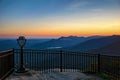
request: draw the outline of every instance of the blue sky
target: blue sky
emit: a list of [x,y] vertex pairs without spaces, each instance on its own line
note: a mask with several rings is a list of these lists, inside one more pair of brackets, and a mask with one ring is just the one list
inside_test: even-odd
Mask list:
[[[33,37],[33,35],[38,36],[51,36],[52,34],[56,34],[53,36],[59,36],[66,32],[68,32],[69,33],[65,35],[71,35],[75,34],[80,35],[79,31],[80,32],[84,31],[84,33],[87,33],[88,31],[84,29],[92,29],[100,31],[99,30],[100,25],[104,25],[105,26],[101,27],[101,32],[104,28],[107,29],[112,26],[118,26],[113,29],[113,30],[117,32],[112,32],[112,28],[107,32],[105,33],[108,34],[108,32],[114,34],[112,33],[120,34],[117,30],[119,30],[120,28],[118,29],[120,18],[120,0],[0,0],[0,29],[1,27],[0,33],[0,37],[1,35],[3,36],[7,35],[8,36],[12,36],[13,34],[17,36],[22,34],[24,35],[28,35],[32,29],[33,31],[34,29],[35,34],[31,34]],[[47,29],[51,29],[47,31],[49,32],[44,32],[40,34],[40,30],[45,30]],[[54,32],[55,29],[56,33],[53,33],[50,35],[44,33]],[[10,33],[7,33],[10,29],[14,31]],[[86,34],[80,34],[82,35],[86,35],[90,34],[90,33]],[[100,33],[93,33],[93,35],[98,34]],[[91,30],[91,34],[92,35],[93,30]],[[74,29],[75,26],[78,29]],[[37,30],[35,29],[33,28],[37,28]],[[26,29],[30,28],[29,29],[29,30]],[[22,30],[25,29],[27,30]]]
[[120,0],[1,0],[0,3],[0,9],[1,13],[0,17],[4,18],[5,19],[15,19],[31,17],[35,18],[42,17],[57,15],[55,16],[60,15],[62,15],[67,14],[65,15],[69,14],[67,15],[74,13],[74,14],[76,13],[80,13],[89,12],[89,10],[94,10],[98,11],[96,10],[109,9],[115,9],[119,8],[120,10]]

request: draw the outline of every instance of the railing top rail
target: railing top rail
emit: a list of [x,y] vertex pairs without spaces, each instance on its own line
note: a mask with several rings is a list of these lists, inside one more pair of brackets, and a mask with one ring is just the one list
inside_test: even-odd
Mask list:
[[120,55],[113,55],[101,54],[101,56],[112,57],[120,57]]
[[[49,49],[40,50],[30,49],[24,49],[25,52],[29,51],[27,52],[31,51],[29,52],[33,51],[34,53],[34,51],[39,52],[46,52],[53,53],[51,52],[58,54],[60,54],[62,51],[62,54],[66,54],[66,53],[70,55],[86,55],[93,56],[97,56],[98,54],[91,53],[85,52],[72,51],[66,50],[55,50],[51,49],[53,50]],[[17,50],[21,50],[19,49],[14,49]]]
[[13,52],[14,49],[9,49],[11,50],[8,50],[0,52],[0,56],[2,56],[9,53]]
[[[82,55],[80,54],[85,55],[92,55],[90,56],[95,55],[97,56],[98,55],[112,57],[120,57],[120,55],[111,55],[105,54],[95,53],[97,54],[93,53],[85,52],[76,51],[64,50],[58,49],[60,50],[55,50],[51,49],[53,50],[49,49],[42,49],[44,50],[40,49],[42,50],[30,49],[25,49],[23,50],[30,51],[28,50],[33,51],[43,51],[54,52],[58,52],[62,51],[63,55],[65,53],[73,54],[77,54],[80,55],[78,54]],[[14,49],[17,50],[21,50],[19,49]]]

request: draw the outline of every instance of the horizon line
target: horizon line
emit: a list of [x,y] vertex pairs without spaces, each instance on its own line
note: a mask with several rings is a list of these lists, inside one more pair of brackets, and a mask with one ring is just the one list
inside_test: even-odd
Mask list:
[[[111,35],[90,35],[86,36],[84,35],[80,36],[74,35],[62,36],[63,35],[59,36],[50,36],[48,37],[44,36],[45,37],[41,36],[43,37],[39,36],[25,36],[27,39],[52,39],[52,38],[56,39],[62,37],[71,37],[69,36],[78,37],[86,37],[99,36],[120,36],[120,34],[113,34]],[[0,36],[0,39],[17,39],[19,36],[11,36],[7,37],[9,36],[5,37],[6,36],[2,37],[4,36]],[[24,35],[20,35],[20,36],[24,36]]]

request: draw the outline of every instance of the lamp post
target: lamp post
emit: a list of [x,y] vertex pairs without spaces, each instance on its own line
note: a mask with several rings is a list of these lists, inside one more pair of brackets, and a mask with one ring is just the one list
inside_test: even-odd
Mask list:
[[15,72],[19,73],[23,73],[26,72],[23,61],[23,48],[26,42],[26,40],[24,36],[19,36],[19,39],[18,37],[17,41],[21,49],[20,58],[20,66],[18,70]]

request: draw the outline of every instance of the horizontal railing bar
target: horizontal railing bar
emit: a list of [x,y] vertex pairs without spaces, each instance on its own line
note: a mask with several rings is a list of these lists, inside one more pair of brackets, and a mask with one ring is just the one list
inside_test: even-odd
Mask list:
[[13,49],[9,49],[11,50],[8,50],[0,52],[0,56],[11,53],[12,51],[13,53]]
[[[90,55],[90,56],[94,56],[95,55],[97,56],[98,54],[87,53],[87,52],[73,52],[73,51],[65,51],[65,50],[62,50],[62,54],[68,53],[67,54],[73,54],[74,55],[74,54],[78,54],[78,55]],[[60,54],[60,50],[33,50],[33,49],[24,49],[24,53],[25,51],[30,51],[30,52],[36,51],[36,52],[42,52],[43,51],[43,52],[47,52],[48,51],[49,52],[49,54],[53,54],[51,52],[54,52],[54,54]],[[20,50],[20,49],[15,49],[15,50]],[[48,53],[45,53],[48,54]],[[56,53],[55,53],[56,52]],[[38,53],[39,54],[39,53]]]
[[[72,54],[77,53],[75,54],[80,54],[93,55],[98,55],[98,54],[86,52],[73,51],[68,51],[70,50],[66,51],[68,50],[62,50],[63,54],[65,53],[63,52],[67,52],[68,54]],[[30,51],[28,50],[33,51],[43,51],[48,52],[46,51],[52,52],[60,52],[60,50],[52,50],[48,49],[42,50],[38,50],[34,49],[36,50],[32,49],[23,49],[26,51]],[[113,57],[120,57],[120,55],[112,55],[102,54],[98,53],[102,56],[106,56]],[[14,49],[17,50],[21,50],[19,49]],[[58,54],[59,54],[60,53],[58,53]]]
[[3,57],[14,54],[15,53],[9,52],[11,53],[0,56],[0,58]]

